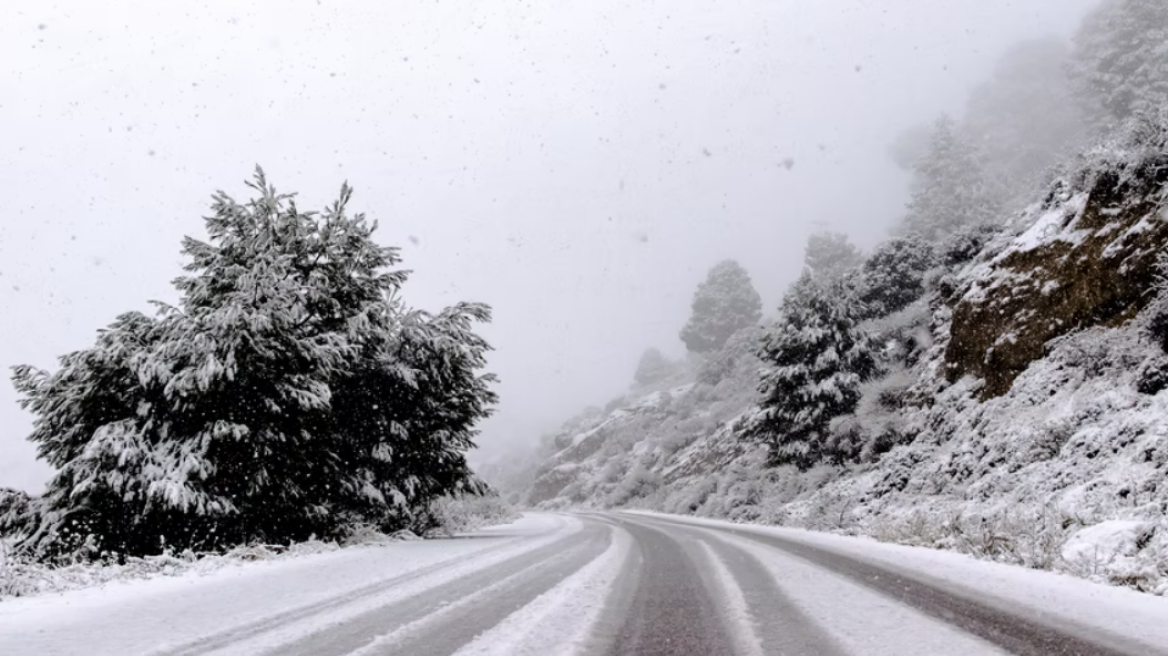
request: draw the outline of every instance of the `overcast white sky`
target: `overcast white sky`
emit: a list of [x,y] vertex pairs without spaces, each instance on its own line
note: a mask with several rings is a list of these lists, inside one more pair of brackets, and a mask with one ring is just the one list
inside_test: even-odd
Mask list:
[[[148,310],[148,299],[175,300],[169,281],[180,272],[179,242],[184,233],[202,236],[210,195],[218,187],[243,197],[243,182],[259,162],[280,190],[300,192],[302,206],[324,207],[345,179],[357,188],[353,207],[382,222],[381,243],[400,245],[413,277],[403,295],[414,305],[433,310],[461,299],[488,302],[497,318],[484,332],[496,347],[491,368],[501,376],[501,405],[479,441],[487,448],[533,439],[588,404],[601,403],[626,388],[641,351],[651,345],[680,356],[677,333],[688,315],[690,295],[711,264],[734,256],[749,270],[769,310],[799,270],[803,242],[817,221],[848,232],[863,246],[877,241],[905,201],[904,179],[885,158],[886,146],[898,130],[946,111],[959,112],[968,88],[987,75],[1000,51],[1024,37],[1070,33],[1090,0],[578,0],[559,2],[478,1],[62,2],[4,0],[0,13],[0,317],[0,367],[26,363],[52,369],[57,355],[91,345],[95,331],[125,310]],[[49,473],[25,439],[32,423],[9,384],[0,384],[0,484],[37,491]]]

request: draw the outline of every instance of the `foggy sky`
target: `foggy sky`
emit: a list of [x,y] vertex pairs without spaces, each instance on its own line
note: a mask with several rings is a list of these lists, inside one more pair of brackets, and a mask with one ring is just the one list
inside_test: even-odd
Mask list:
[[[988,76],[997,56],[1019,38],[1070,33],[1090,0],[809,0],[516,2],[512,0],[236,2],[4,2],[0,12],[0,179],[4,202],[0,226],[0,368],[25,363],[54,369],[57,355],[92,345],[96,330],[126,310],[150,311],[148,299],[177,300],[169,281],[180,273],[179,239],[185,234],[201,237],[212,191],[221,188],[240,199],[257,162],[280,191],[298,191],[301,208],[323,208],[347,179],[357,190],[351,208],[380,221],[379,242],[403,247],[404,267],[416,271],[402,294],[414,306],[435,310],[459,300],[485,301],[495,308],[495,323],[482,329],[495,348],[490,369],[501,376],[499,414],[484,425],[483,448],[535,439],[587,404],[602,403],[628,386],[639,354],[651,345],[677,357],[692,291],[712,264],[731,256],[748,269],[770,313],[798,272],[804,239],[818,226],[846,231],[864,247],[878,240],[906,202],[905,179],[885,155],[897,131],[946,111],[958,114],[970,87]],[[49,472],[25,440],[31,424],[9,383],[0,383],[0,484],[37,491]]]

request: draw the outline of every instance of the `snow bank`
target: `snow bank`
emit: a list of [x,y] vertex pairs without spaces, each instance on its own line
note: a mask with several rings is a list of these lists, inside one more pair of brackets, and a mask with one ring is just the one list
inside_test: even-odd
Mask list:
[[[359,527],[341,543],[313,540],[288,546],[259,544],[237,547],[223,554],[183,552],[143,557],[129,557],[122,563],[114,562],[80,563],[67,566],[52,567],[13,556],[0,541],[0,603],[9,598],[57,593],[119,582],[189,575],[201,576],[222,569],[262,561],[277,561],[331,552],[341,548],[422,539],[407,529],[386,535],[370,527]],[[519,516],[513,508],[495,497],[440,498],[431,509],[435,526],[427,535],[452,535],[515,521]]]
[[1138,640],[1156,648],[1168,644],[1168,599],[1141,594],[1132,590],[1094,585],[1089,582],[1051,572],[1009,566],[979,560],[953,552],[882,543],[868,538],[847,537],[791,528],[748,526],[723,521],[642,512],[700,526],[731,527],[780,537],[865,560],[899,571],[910,570],[911,576],[924,577],[984,598],[1000,607],[1019,606],[1049,617],[1056,617],[1081,627]]
[[[462,571],[542,545],[580,528],[581,523],[570,518],[543,515],[525,516],[513,523],[479,530],[475,536],[488,539],[398,541],[263,561],[205,572],[191,570],[178,575],[141,580],[113,580],[99,586],[0,602],[0,654],[79,654],[120,656],[169,649],[306,608],[313,608],[339,598],[352,597],[344,608],[360,613],[362,594],[376,593],[375,603],[384,603],[386,595],[408,595],[410,585],[385,585],[404,576],[433,570],[438,576],[455,577]],[[293,627],[308,630],[313,622],[300,621]]]

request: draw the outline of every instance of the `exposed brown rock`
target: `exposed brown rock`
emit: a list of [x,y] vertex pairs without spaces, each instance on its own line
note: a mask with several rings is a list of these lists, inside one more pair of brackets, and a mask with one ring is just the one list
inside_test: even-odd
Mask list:
[[1103,172],[1090,183],[1081,212],[1069,207],[1052,234],[1030,249],[1011,248],[991,261],[987,273],[977,276],[953,310],[951,336],[945,355],[946,375],[952,381],[970,373],[986,382],[980,393],[983,400],[1007,393],[1016,377],[1044,353],[1044,347],[1051,339],[1091,325],[1118,325],[1130,319],[1152,299],[1151,291],[1157,275],[1157,259],[1168,243],[1168,222],[1162,212],[1165,186],[1168,181],[1168,162],[1157,160],[1143,163],[1138,170],[1120,169]]

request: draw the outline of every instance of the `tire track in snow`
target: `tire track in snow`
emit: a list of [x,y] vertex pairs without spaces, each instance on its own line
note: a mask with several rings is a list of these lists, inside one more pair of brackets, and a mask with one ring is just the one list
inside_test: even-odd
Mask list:
[[828,656],[841,656],[847,653],[826,627],[812,618],[783,590],[763,564],[750,553],[727,543],[714,533],[695,526],[664,522],[657,522],[645,517],[645,522],[666,530],[677,531],[698,540],[709,564],[709,570],[723,594],[727,621],[736,628],[732,633],[737,645],[737,653],[743,656],[802,656],[809,654]]
[[576,543],[565,550],[564,540],[515,556],[501,564],[452,581],[369,612],[289,644],[283,644],[267,653],[282,656],[362,656],[406,654],[450,654],[500,622],[513,611],[526,605],[608,549],[612,531],[604,525],[588,522]]
[[1019,656],[1126,656],[1168,652],[1164,650],[1155,652],[1122,636],[1092,634],[1049,617],[1042,617],[1007,602],[997,605],[971,591],[944,585],[909,571],[880,565],[858,558],[778,536],[748,530],[717,526],[701,526],[680,521],[654,517],[653,521],[679,526],[695,527],[747,540],[796,558],[890,598],[915,610]]
[[612,541],[605,552],[571,576],[549,590],[458,651],[454,656],[582,656],[600,651],[594,636],[601,617],[607,608],[616,584],[632,551],[633,539],[626,531],[611,524],[613,533]]
[[735,644],[735,653],[739,656],[766,656],[762,646],[762,641],[759,635],[757,623],[751,613],[749,605],[741,585],[718,555],[707,541],[699,540],[699,545],[711,576],[720,590],[725,621],[734,628],[728,633]]
[[[265,648],[251,643],[258,641],[262,644],[265,636],[334,612],[342,612],[349,607],[369,602],[384,594],[393,593],[396,601],[404,588],[427,586],[429,579],[438,579],[434,585],[441,584],[453,570],[461,570],[482,562],[487,567],[497,567],[520,559],[550,540],[550,545],[560,545],[577,534],[581,528],[568,525],[539,538],[533,545],[524,537],[499,537],[500,542],[476,552],[469,557],[459,556],[443,560],[390,578],[377,581],[334,597],[277,614],[240,626],[235,626],[218,633],[201,637],[182,645],[157,649],[149,652],[147,656],[196,656],[215,653],[254,653]],[[507,559],[507,553],[518,551],[519,555]]]
[[633,536],[640,548],[640,574],[628,608],[627,618],[617,633],[608,653],[614,656],[666,656],[680,654],[734,654],[735,646],[727,632],[723,617],[714,603],[708,583],[695,562],[694,554],[688,552],[676,538],[658,528],[623,518],[613,518]]
[[[767,623],[759,626],[767,654],[785,648],[790,653],[818,653],[821,648],[811,644],[805,652],[798,648],[800,633],[818,632],[827,653],[863,654],[867,656],[984,656],[1005,654],[993,645],[842,577],[787,554],[739,537],[688,525],[704,534],[704,539],[747,555],[760,567],[752,573],[754,579],[778,590],[778,598],[752,599],[754,615]],[[683,530],[684,524],[665,523],[676,530]],[[782,635],[784,628],[792,628],[794,635]],[[791,644],[784,640],[789,637],[797,638]]]
[[732,585],[738,596],[728,604],[728,609],[736,616],[735,620],[751,629],[749,642],[744,635],[739,654],[753,656],[803,656],[809,654],[820,656],[842,656],[846,653],[825,628],[811,618],[792,600],[785,594],[762,564],[747,552],[734,548],[719,540],[704,535],[700,542],[710,555],[713,571],[729,591]]

